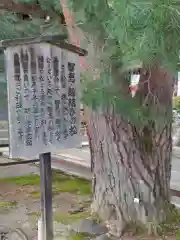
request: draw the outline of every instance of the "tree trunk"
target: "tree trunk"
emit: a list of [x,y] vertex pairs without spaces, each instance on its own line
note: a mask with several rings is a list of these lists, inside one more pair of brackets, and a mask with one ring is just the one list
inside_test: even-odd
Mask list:
[[[127,121],[120,115],[115,113],[111,108],[100,113],[94,112],[90,113],[88,131],[91,152],[93,176],[93,197],[92,210],[97,213],[102,220],[106,221],[110,228],[112,234],[120,236],[129,222],[141,223],[149,227],[149,223],[157,224],[166,219],[165,205],[170,199],[170,185],[172,144],[171,139],[171,122],[162,123],[163,127],[157,131],[156,123],[151,123],[147,126],[138,127]],[[148,72],[148,75],[141,74],[137,96],[141,98],[141,103],[147,104],[148,108],[161,106],[160,114],[167,114],[167,107],[171,108],[172,90],[172,77],[163,69],[155,67]],[[152,102],[156,93],[158,100],[158,104]],[[148,76],[148,86],[146,81]],[[152,103],[148,107],[148,103]]]

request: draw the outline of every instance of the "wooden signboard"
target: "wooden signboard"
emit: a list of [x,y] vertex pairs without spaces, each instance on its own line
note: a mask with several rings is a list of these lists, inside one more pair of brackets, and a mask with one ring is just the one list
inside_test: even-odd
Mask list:
[[79,64],[78,60],[79,56],[86,56],[88,52],[64,41],[62,36],[46,36],[39,39],[33,38],[25,39],[5,40],[0,42],[1,48],[5,49],[5,53],[6,73],[8,85],[8,100],[10,157],[15,158],[23,158],[28,159],[39,158],[40,162],[41,217],[38,226],[38,240],[53,240],[53,223],[52,200],[52,181],[51,158],[51,152],[56,149],[80,146],[80,138],[79,134],[80,128],[80,101],[79,97],[80,87],[79,85],[80,81]]
[[80,110],[79,87],[80,74],[79,71],[78,54],[47,43],[31,43],[22,45],[8,46],[5,51],[6,71],[8,86],[9,131],[10,157],[15,158],[19,158],[32,159],[37,158],[39,154],[54,151],[55,149],[75,147],[80,145],[80,138],[79,134],[80,122]]

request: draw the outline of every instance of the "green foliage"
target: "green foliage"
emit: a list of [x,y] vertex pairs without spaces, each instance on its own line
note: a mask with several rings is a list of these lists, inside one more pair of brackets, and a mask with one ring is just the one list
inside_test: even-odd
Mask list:
[[[77,194],[82,195],[89,195],[91,192],[91,185],[89,181],[71,176],[61,173],[59,173],[53,172],[53,194],[56,194],[60,192],[68,192]],[[19,185],[28,185],[39,186],[40,184],[40,176],[36,174],[28,174],[30,175],[18,176],[6,178],[0,178],[0,182],[11,183]],[[31,194],[36,196],[37,192]]]
[[[109,106],[113,107],[117,113],[121,113],[123,116],[129,120],[132,119],[138,123],[139,122],[139,118],[143,117],[142,113],[141,108],[136,100],[135,100],[130,97],[125,96],[114,89],[113,85],[103,84],[101,80],[98,80],[90,82],[84,90],[83,99],[82,97],[83,102],[94,110],[97,110],[101,108],[105,108]],[[129,109],[133,109],[133,111],[129,111]]]
[[[116,111],[121,113],[126,118],[130,121],[132,120],[138,124],[142,123],[146,124],[150,121],[157,120],[157,112],[140,105],[138,100],[133,100],[131,96],[125,96],[121,84],[122,76],[126,70],[143,63],[149,65],[156,61],[174,71],[176,70],[176,66],[179,59],[180,39],[180,2],[176,0],[92,0],[67,0],[70,8],[75,14],[77,25],[87,33],[86,35],[91,37],[99,51],[96,52],[97,64],[94,65],[102,72],[99,81],[92,82],[92,75],[85,82],[83,100],[86,104],[97,110],[101,107],[113,106]],[[54,34],[64,31],[60,26],[59,21],[59,15],[62,10],[60,4],[60,0],[39,0],[41,8],[54,15],[53,19],[48,23],[44,23],[43,19],[34,18],[30,21],[23,21],[18,19],[17,15],[4,12],[0,17],[1,26],[0,29],[0,39]],[[35,3],[35,0],[16,0],[16,2],[31,3]],[[112,76],[112,72],[119,72],[119,78]],[[161,126],[165,118],[164,117],[159,121]],[[113,67],[111,74],[106,70]]]
[[86,235],[82,233],[72,233],[70,237],[71,240],[81,240],[85,239],[85,237]]
[[71,7],[76,14],[77,18],[77,23],[87,31],[96,35],[106,46],[105,50],[109,52],[109,56],[112,56],[112,44],[114,47],[114,52],[121,50],[121,55],[117,54],[117,61],[121,61],[127,67],[132,64],[141,62],[148,63],[152,63],[153,60],[157,60],[172,69],[175,69],[175,66],[179,58],[180,40],[180,31],[179,27],[180,23],[180,2],[177,0],[169,1],[171,0],[134,0],[130,1],[126,0],[113,0],[109,1],[103,0],[98,1],[94,0],[90,1],[68,0]]
[[46,0],[39,0],[40,6],[41,4],[42,9],[49,10],[51,9],[56,11],[60,13],[61,9],[60,1],[58,0],[50,0],[52,1]]
[[17,206],[18,203],[15,201],[0,201],[0,210],[2,210],[6,209],[7,210]]
[[82,83],[84,91],[83,93],[82,100],[87,106],[91,107],[94,111],[99,110],[104,108],[105,110],[109,106],[117,113],[121,114],[126,121],[133,122],[137,126],[142,126],[142,124],[147,125],[152,122],[156,122],[155,128],[158,130],[163,127],[163,124],[167,123],[172,118],[171,111],[167,112],[166,116],[158,115],[159,109],[149,108],[144,105],[140,104],[137,98],[132,98],[131,95],[127,95],[120,89],[118,89],[118,86],[109,81],[110,76],[107,72],[103,72],[98,80],[92,81],[87,79],[83,79]]
[[[53,1],[45,0],[40,0],[39,2],[42,9],[42,10],[46,10],[46,11],[51,13],[54,17],[51,17],[51,21],[45,22],[45,19],[34,17],[33,16],[27,20],[22,20],[22,19],[19,14],[0,10],[0,40],[8,39],[21,38],[52,35],[62,34],[66,33],[66,31],[65,27],[59,24],[60,20],[59,20],[61,9],[58,0],[51,0]],[[30,4],[37,3],[37,1],[33,0],[16,0],[15,3],[23,3]],[[5,60],[0,57],[0,71],[4,71],[4,61]]]
[[176,234],[176,240],[180,240],[180,230],[178,230]]
[[29,175],[19,176],[4,178],[0,178],[0,182],[9,183],[11,183],[19,185],[35,185],[35,186],[40,184],[40,179],[39,175],[35,174],[31,174]]
[[59,26],[59,22],[58,19],[54,19],[49,23],[44,23],[44,19],[35,19],[28,21],[23,20],[19,19],[17,15],[5,12],[3,13],[5,14],[0,14],[0,40],[9,39],[19,38],[28,37],[33,37],[41,35],[55,35],[63,32],[64,30]]
[[173,108],[175,108],[179,113],[180,111],[180,96],[175,96],[177,97],[173,97]]
[[90,217],[90,213],[88,212],[82,212],[74,214],[67,213],[63,213],[55,212],[54,220],[57,222],[60,222],[64,224],[69,224],[83,218],[87,218]]
[[[130,96],[125,96],[122,84],[123,75],[126,71],[142,64],[148,66],[157,62],[162,66],[166,67],[171,71],[176,71],[177,63],[179,59],[180,39],[180,2],[177,0],[130,0],[105,0],[93,1],[68,0],[69,6],[75,14],[78,27],[83,29],[87,36],[94,40],[94,45],[98,45],[100,51],[96,51],[97,56],[96,59],[101,62],[99,70],[104,74],[98,81],[92,82],[92,77],[86,83],[83,99],[86,104],[96,110],[102,107],[113,106],[115,110],[119,112],[130,121],[140,124],[148,124],[148,122],[156,120],[158,127],[163,126],[163,122],[171,120],[171,111],[167,112],[167,116],[160,116],[159,110],[143,106],[136,100]],[[112,70],[110,75],[104,70],[104,66],[109,66]],[[119,79],[113,76],[114,71],[119,74]]]
[[[51,16],[51,20],[45,23],[45,19],[38,17],[30,16],[30,19],[26,20],[22,20],[22,19],[19,14],[2,10],[0,10],[0,40],[9,39],[28,37],[32,37],[42,35],[54,35],[61,34],[65,32],[65,28],[59,24],[60,22],[60,18],[61,8],[58,0],[39,0],[38,3],[39,2],[41,9],[47,11],[47,13],[49,12]],[[36,0],[16,0],[15,3],[36,4],[37,4]]]

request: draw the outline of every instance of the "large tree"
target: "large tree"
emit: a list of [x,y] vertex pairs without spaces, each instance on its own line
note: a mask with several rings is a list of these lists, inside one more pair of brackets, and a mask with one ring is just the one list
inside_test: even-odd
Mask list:
[[[93,197],[92,210],[97,213],[102,219],[107,221],[113,234],[120,235],[126,226],[131,222],[144,224],[151,231],[161,222],[166,220],[167,214],[167,208],[170,198],[171,155],[172,151],[171,130],[171,122],[173,83],[173,76],[179,57],[180,39],[179,41],[180,5],[178,1],[161,0],[157,1],[152,0],[146,1],[140,0],[84,1],[83,2],[70,0],[70,5],[75,15],[78,25],[83,31],[85,37],[90,42],[95,54],[90,53],[89,68],[85,75],[86,85],[84,99],[89,108],[89,135],[93,172]],[[140,78],[136,94],[133,98],[129,90],[131,70],[140,73]],[[98,69],[99,74],[93,82],[93,69]]]
[[[113,234],[120,235],[125,227],[131,222],[141,223],[148,227],[151,225],[155,226],[166,219],[166,212],[170,197],[171,154],[172,150],[171,137],[171,122],[173,83],[172,72],[176,71],[176,66],[179,58],[180,40],[180,4],[178,0],[95,0],[88,1],[84,0],[54,1],[40,0],[38,6],[57,20],[60,15],[60,11],[65,11],[65,4],[69,3],[68,7],[74,14],[76,21],[74,27],[67,24],[71,34],[76,26],[83,32],[82,46],[87,46],[89,53],[88,61],[89,67],[83,75],[84,93],[83,99],[89,110],[89,123],[88,130],[92,161],[93,179],[93,195],[92,210],[97,213],[103,220],[107,221]],[[132,97],[129,87],[132,70],[138,72],[140,76],[137,93]],[[15,4],[25,2],[33,3],[33,0],[17,0]],[[64,12],[67,16],[66,23],[68,22],[68,15]],[[9,11],[12,9],[3,8]]]

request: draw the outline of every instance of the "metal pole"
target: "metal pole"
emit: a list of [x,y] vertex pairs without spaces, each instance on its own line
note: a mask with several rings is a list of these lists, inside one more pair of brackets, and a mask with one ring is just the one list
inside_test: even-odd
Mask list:
[[40,157],[40,177],[41,205],[41,210],[42,228],[42,239],[45,240],[53,240],[53,228],[52,209],[52,179],[51,160],[51,153],[42,153],[44,154],[40,154],[39,159]]

